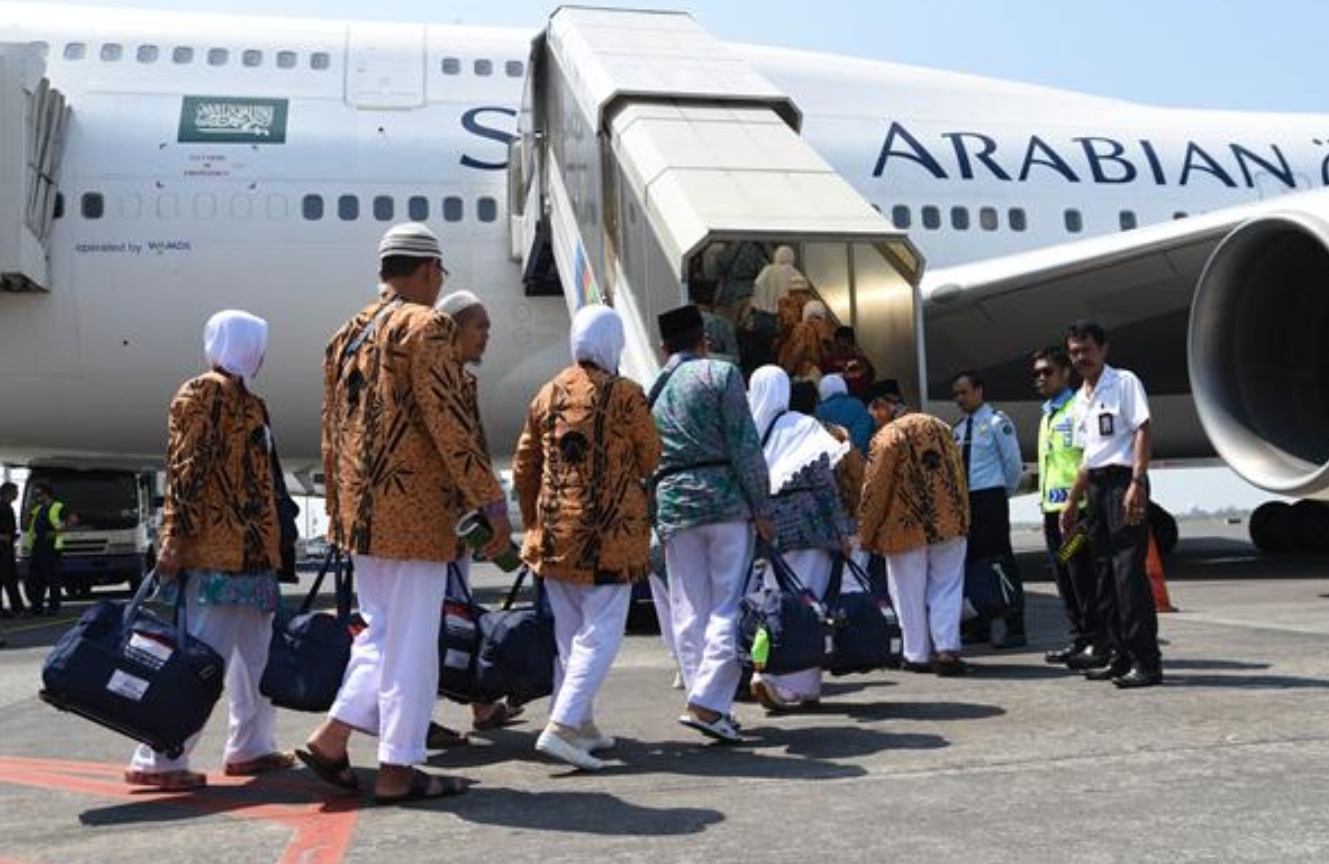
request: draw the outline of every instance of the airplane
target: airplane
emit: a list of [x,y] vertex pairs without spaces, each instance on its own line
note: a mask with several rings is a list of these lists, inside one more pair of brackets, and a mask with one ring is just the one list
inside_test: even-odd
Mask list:
[[[375,241],[389,224],[410,219],[428,222],[443,239],[452,288],[475,290],[496,322],[481,376],[482,410],[495,452],[511,450],[529,395],[567,361],[567,323],[576,277],[563,259],[553,289],[514,257],[513,220],[522,206],[509,182],[537,30],[223,15],[0,2],[0,45],[25,46],[71,110],[52,160],[31,182],[45,184],[50,209],[33,220],[43,237],[33,278],[6,278],[0,297],[0,461],[159,467],[166,405],[181,380],[202,367],[201,324],[218,308],[243,308],[270,320],[271,345],[257,385],[269,403],[287,467],[307,477],[317,470],[322,349],[330,333],[375,294]],[[926,68],[755,45],[725,44],[719,50],[782,93],[802,141],[927,258],[920,282],[926,366],[922,407],[949,418],[949,375],[965,367],[984,371],[988,398],[1013,415],[1029,454],[1039,412],[1026,374],[1029,350],[1058,340],[1069,320],[1091,316],[1109,327],[1113,361],[1140,373],[1151,395],[1155,456],[1171,464],[1224,462],[1259,487],[1306,502],[1251,520],[1257,546],[1311,545],[1329,534],[1329,407],[1329,296],[1322,287],[1329,270],[1329,145],[1321,116],[1170,109]],[[24,113],[0,99],[0,274],[27,170],[11,138]]]

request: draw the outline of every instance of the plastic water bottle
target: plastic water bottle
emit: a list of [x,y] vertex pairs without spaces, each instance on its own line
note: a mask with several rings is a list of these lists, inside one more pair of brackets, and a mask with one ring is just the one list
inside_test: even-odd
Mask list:
[[758,628],[754,637],[751,653],[754,667],[758,671],[764,669],[769,658],[770,644],[770,638],[767,630],[764,626]]
[[[457,525],[457,534],[475,553],[481,552],[494,536],[492,525],[480,511],[473,511],[463,516]],[[522,564],[518,548],[509,540],[508,548],[490,560],[504,571],[511,572],[517,570]]]

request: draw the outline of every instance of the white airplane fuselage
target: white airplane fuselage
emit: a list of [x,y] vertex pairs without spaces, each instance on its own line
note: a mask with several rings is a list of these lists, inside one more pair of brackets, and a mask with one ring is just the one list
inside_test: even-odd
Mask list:
[[[509,258],[507,142],[515,132],[524,77],[508,72],[526,60],[534,32],[437,25],[386,25],[87,10],[0,4],[0,41],[48,44],[47,75],[73,108],[59,182],[65,204],[50,241],[50,292],[0,295],[0,453],[8,462],[50,458],[151,465],[161,459],[167,403],[180,381],[202,370],[202,323],[219,308],[243,308],[270,320],[270,348],[256,387],[268,401],[288,464],[311,467],[317,459],[323,347],[332,331],[375,295],[375,241],[388,225],[422,214],[444,241],[450,289],[467,288],[483,296],[495,324],[481,376],[482,406],[494,451],[509,453],[531,394],[568,359],[566,305],[562,298],[524,296],[519,265]],[[1131,219],[1141,226],[1326,184],[1328,154],[1321,117],[1162,109],[1049,89],[886,63],[737,45],[732,48],[793,99],[803,112],[802,134],[862,195],[908,231],[929,261],[925,298],[949,267],[1117,232]],[[280,101],[286,113],[280,142],[185,141],[182,102],[188,97]],[[1204,440],[1187,440],[1178,455],[1204,453]],[[177,48],[192,48],[192,60],[174,63]],[[948,369],[948,358],[932,354],[928,365]],[[290,69],[277,65],[281,51],[295,57]]]

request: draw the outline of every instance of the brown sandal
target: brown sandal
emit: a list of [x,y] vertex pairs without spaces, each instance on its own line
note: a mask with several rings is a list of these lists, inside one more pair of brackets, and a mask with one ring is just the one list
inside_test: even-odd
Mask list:
[[129,769],[124,772],[124,781],[131,785],[149,787],[164,791],[187,791],[207,786],[207,776],[202,773],[182,769],[156,772]]
[[506,702],[497,702],[492,704],[491,709],[487,715],[473,719],[472,728],[477,731],[486,731],[500,728],[515,724],[524,712],[524,707],[517,705],[512,705]]
[[236,762],[226,763],[224,767],[225,776],[250,776],[268,772],[286,770],[294,767],[296,760],[295,754],[288,752],[273,752],[253,759]]

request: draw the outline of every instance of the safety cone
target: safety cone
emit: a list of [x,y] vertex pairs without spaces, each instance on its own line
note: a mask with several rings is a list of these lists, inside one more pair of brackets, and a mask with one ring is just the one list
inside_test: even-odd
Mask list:
[[1146,568],[1157,612],[1175,612],[1179,610],[1171,603],[1167,587],[1160,553],[1152,530],[1150,530]]

